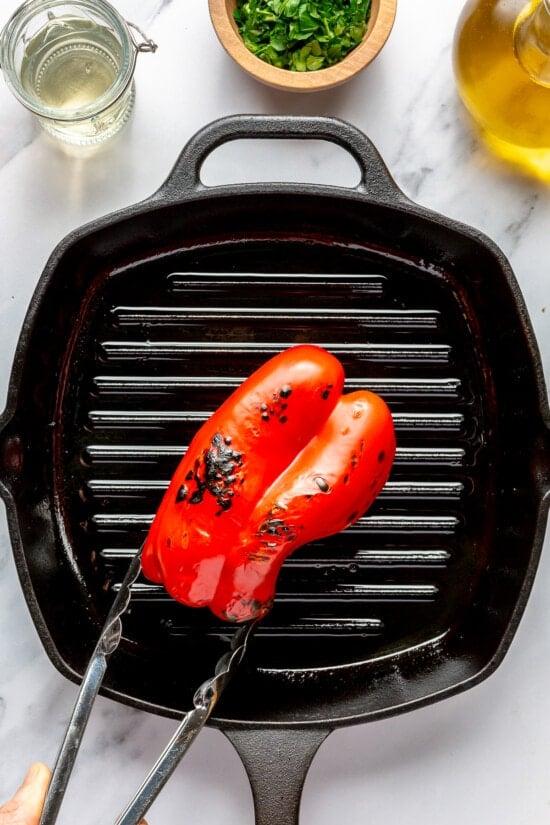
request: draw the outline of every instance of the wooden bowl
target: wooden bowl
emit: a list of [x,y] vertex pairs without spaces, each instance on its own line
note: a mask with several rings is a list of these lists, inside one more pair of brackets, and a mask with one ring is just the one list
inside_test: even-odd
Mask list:
[[309,92],[326,90],[342,84],[363,70],[374,60],[385,44],[392,29],[396,14],[397,0],[373,0],[368,28],[362,42],[340,62],[329,68],[308,72],[298,72],[275,67],[265,62],[251,53],[244,44],[233,16],[238,0],[209,0],[209,8],[212,21],[219,40],[230,56],[246,71],[258,80],[274,88],[297,92]]

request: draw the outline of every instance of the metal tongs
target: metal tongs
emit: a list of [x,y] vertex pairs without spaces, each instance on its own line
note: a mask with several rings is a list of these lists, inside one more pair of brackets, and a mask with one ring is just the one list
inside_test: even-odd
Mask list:
[[[57,819],[92,709],[107,670],[109,659],[119,646],[122,636],[122,618],[131,601],[131,589],[141,571],[141,548],[132,561],[111,608],[81,684],[75,704],[56,762],[39,825],[54,825]],[[244,657],[249,638],[256,623],[250,622],[239,627],[232,641],[230,650],[220,658],[216,665],[214,676],[202,684],[194,695],[193,708],[184,717],[171,739],[132,800],[121,815],[116,820],[115,825],[139,825],[153,803],[185,754],[205,725],[226,686]]]

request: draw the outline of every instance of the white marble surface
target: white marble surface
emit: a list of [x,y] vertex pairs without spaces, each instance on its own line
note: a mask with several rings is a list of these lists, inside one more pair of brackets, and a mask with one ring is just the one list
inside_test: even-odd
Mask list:
[[[86,221],[146,196],[161,183],[183,145],[197,128],[220,115],[239,112],[320,113],[345,117],[371,135],[403,189],[417,201],[481,228],[499,243],[511,260],[521,284],[540,343],[547,375],[550,370],[550,191],[503,168],[486,154],[469,131],[456,97],[450,63],[451,39],[462,0],[400,0],[397,25],[383,56],[364,75],[340,90],[311,97],[294,97],[265,89],[241,73],[221,50],[211,29],[205,0],[124,0],[119,6],[159,42],[158,54],[139,58],[137,115],[120,141],[94,160],[69,159],[52,148],[0,82],[0,398],[3,402],[13,352],[24,312],[49,251],[65,233]],[[436,821],[444,825],[542,825],[550,820],[550,690],[550,617],[547,594],[550,588],[550,556],[543,557],[534,592],[512,650],[497,674],[474,691],[407,716],[338,732],[323,745],[304,789],[303,825],[356,825],[392,821],[410,825]],[[0,799],[9,795],[32,758],[52,762],[76,689],[55,672],[42,650],[21,596],[3,517],[0,526]],[[171,731],[172,723],[100,699],[61,821],[92,825],[108,822],[142,777]],[[208,825],[250,825],[253,821],[250,792],[239,760],[221,734],[206,731],[150,814],[151,825],[183,821]],[[269,177],[333,182],[353,181],[353,163],[327,144],[276,145],[269,148]],[[265,178],[265,152],[240,145],[220,150],[204,171],[207,182]],[[0,0],[0,19],[6,18],[15,4],[9,0]]]

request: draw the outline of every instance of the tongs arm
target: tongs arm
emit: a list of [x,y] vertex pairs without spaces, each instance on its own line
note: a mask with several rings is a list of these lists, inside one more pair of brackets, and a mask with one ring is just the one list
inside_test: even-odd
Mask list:
[[[52,825],[56,822],[93,706],[105,676],[109,659],[119,646],[122,636],[122,617],[130,602],[131,589],[141,570],[141,549],[133,559],[109,613],[83,679],[71,717],[56,762],[39,825]],[[194,708],[186,714],[170,741],[143,783],[133,800],[116,821],[116,825],[139,825],[147,812],[187,751],[208,720],[224,689],[244,656],[249,637],[256,623],[249,623],[238,628],[232,642],[231,650],[223,655],[217,663],[214,676],[203,684],[196,692],[193,700]]]
[[115,825],[139,825],[143,818],[206,723],[227,684],[245,655],[248,641],[256,623],[252,622],[242,626],[238,629],[233,639],[230,651],[222,656],[216,666],[215,675],[204,683],[195,693],[193,710],[187,713],[165,749],[148,775],[134,798],[125,810],[116,821]]
[[61,747],[59,751],[40,820],[40,825],[54,825],[57,819],[91,713],[106,672],[109,658],[119,646],[122,635],[122,625],[121,618],[128,606],[131,596],[131,588],[141,570],[141,549],[133,559],[111,608],[85,673]]

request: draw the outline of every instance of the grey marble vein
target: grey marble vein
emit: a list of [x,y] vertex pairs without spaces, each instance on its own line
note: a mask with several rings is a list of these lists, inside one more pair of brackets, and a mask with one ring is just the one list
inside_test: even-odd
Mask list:
[[539,194],[536,192],[528,192],[522,200],[517,206],[518,216],[505,227],[504,231],[511,245],[512,250],[519,244],[525,231],[528,229],[530,222],[539,201]]
[[174,0],[160,0],[157,6],[154,10],[149,16],[149,22],[152,23],[157,20],[157,19],[167,8],[171,6]]

